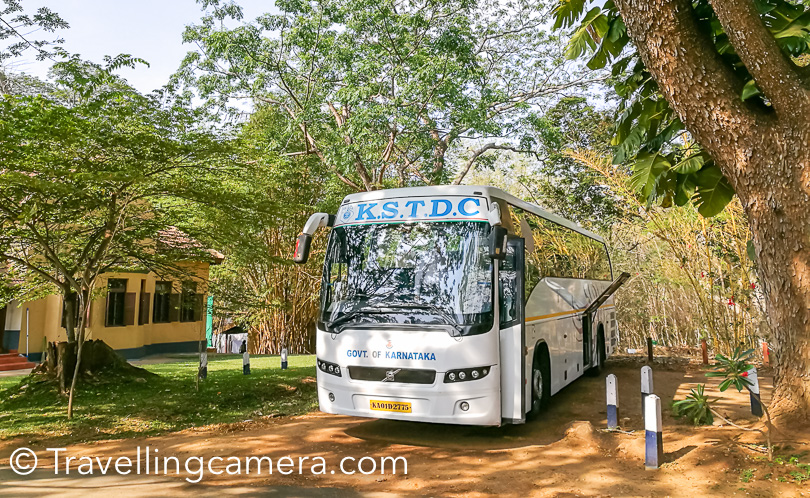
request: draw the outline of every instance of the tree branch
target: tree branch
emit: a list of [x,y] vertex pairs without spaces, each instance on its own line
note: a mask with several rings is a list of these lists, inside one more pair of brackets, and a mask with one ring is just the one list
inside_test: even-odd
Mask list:
[[803,85],[794,65],[779,47],[775,39],[763,22],[752,0],[711,0],[712,6],[724,30],[740,58],[766,96],[770,100],[780,117],[794,119],[798,114],[810,112],[810,92]]
[[633,40],[646,67],[654,77],[660,89],[680,119],[719,164],[728,178],[737,175],[742,165],[734,155],[740,150],[732,146],[741,142],[753,142],[752,138],[766,134],[767,130],[760,115],[740,100],[743,83],[717,53],[713,41],[697,27],[691,0],[616,0],[616,4],[626,24],[629,36]]
[[520,153],[532,153],[532,151],[520,149],[509,144],[498,144],[493,142],[487,144],[475,151],[466,164],[458,174],[452,185],[460,185],[464,178],[468,173],[475,162],[481,155],[490,150],[496,149],[499,150],[508,150]]

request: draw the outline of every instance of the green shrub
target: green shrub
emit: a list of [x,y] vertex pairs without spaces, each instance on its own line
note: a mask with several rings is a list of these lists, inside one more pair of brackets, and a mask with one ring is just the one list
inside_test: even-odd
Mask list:
[[708,398],[704,393],[705,386],[700,383],[697,387],[692,389],[685,399],[679,401],[675,401],[672,405],[673,413],[676,417],[682,418],[686,418],[694,425],[711,425],[714,419],[710,409],[710,402]]

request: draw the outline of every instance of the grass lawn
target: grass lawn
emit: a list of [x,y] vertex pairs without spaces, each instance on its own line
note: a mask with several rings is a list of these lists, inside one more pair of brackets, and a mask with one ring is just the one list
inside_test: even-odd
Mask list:
[[208,379],[200,383],[200,390],[195,392],[196,357],[185,357],[179,362],[144,365],[145,369],[158,375],[143,378],[100,378],[97,383],[80,383],[77,390],[73,421],[66,420],[67,398],[58,395],[52,384],[30,381],[28,377],[0,377],[0,439],[22,437],[31,442],[56,439],[67,442],[152,435],[212,424],[236,422],[269,415],[293,415],[307,413],[317,408],[314,356],[289,356],[289,370],[281,370],[279,356],[251,356],[251,375],[243,375],[241,355],[213,355],[209,357]]

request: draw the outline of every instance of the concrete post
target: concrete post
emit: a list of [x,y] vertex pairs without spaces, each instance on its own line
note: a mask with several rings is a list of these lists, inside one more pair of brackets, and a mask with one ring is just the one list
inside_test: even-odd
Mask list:
[[662,422],[660,398],[652,393],[645,400],[645,469],[658,469],[663,462]]
[[287,348],[283,348],[281,352],[281,368],[282,370],[286,370],[288,366],[287,352]]
[[619,408],[618,385],[617,377],[613,374],[609,374],[606,378],[607,415],[607,428],[610,430],[619,429]]
[[641,389],[642,411],[642,416],[644,416],[644,411],[646,407],[646,398],[654,392],[653,377],[653,372],[651,366],[645,366],[641,368]]
[[250,368],[250,363],[249,354],[250,353],[247,352],[243,353],[243,373],[244,375],[248,375],[251,373]]
[[750,395],[751,413],[760,418],[763,414],[763,409],[761,404],[757,397],[760,393],[757,371],[755,367],[752,367],[748,372],[748,380],[753,384],[746,387],[748,388]]

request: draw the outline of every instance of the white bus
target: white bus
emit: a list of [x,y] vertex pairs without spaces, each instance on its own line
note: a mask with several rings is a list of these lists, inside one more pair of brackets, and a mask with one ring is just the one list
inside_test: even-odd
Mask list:
[[617,345],[618,335],[612,293],[625,281],[627,273],[614,281],[605,242],[597,235],[495,188],[478,186],[440,186],[382,190],[346,196],[335,216],[320,212],[311,216],[297,241],[294,260],[300,264],[307,261],[313,233],[320,227],[332,227],[326,248],[316,342],[318,398],[321,411],[355,416],[441,423],[496,426],[506,423],[522,423],[543,409],[550,397],[588,371],[596,373]]

